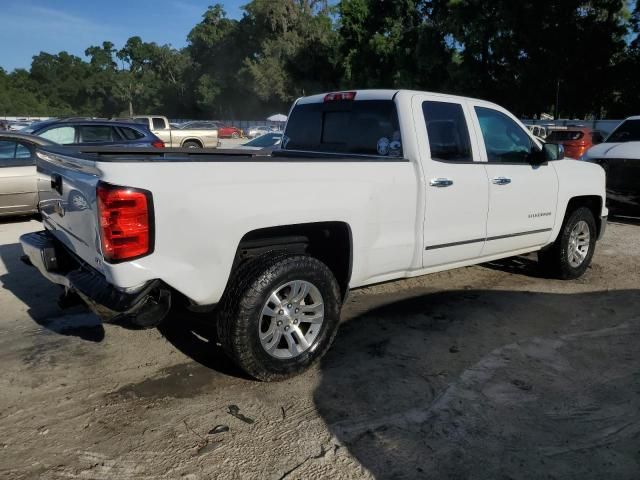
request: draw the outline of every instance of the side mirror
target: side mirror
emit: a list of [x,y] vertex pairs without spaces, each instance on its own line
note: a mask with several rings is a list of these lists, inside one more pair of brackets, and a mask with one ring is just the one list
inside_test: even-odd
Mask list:
[[543,148],[543,155],[546,161],[561,160],[565,158],[564,146],[561,144],[544,143]]

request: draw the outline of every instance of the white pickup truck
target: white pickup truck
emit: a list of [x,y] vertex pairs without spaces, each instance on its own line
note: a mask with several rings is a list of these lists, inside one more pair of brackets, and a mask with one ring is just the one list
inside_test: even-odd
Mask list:
[[208,313],[217,324],[218,339],[229,356],[248,373],[261,380],[279,380],[302,371],[326,352],[336,334],[341,307],[349,289],[466,266],[536,251],[548,272],[567,280],[583,275],[606,225],[605,174],[599,165],[563,159],[561,147],[540,143],[513,115],[495,104],[467,98],[415,91],[364,90],[324,94],[298,99],[291,110],[281,149],[268,156],[235,153],[186,153],[83,150],[72,154],[57,148],[39,149],[40,205],[45,230],[20,238],[26,256],[47,278],[80,295],[102,318],[151,326],[162,321],[172,305],[185,304]]

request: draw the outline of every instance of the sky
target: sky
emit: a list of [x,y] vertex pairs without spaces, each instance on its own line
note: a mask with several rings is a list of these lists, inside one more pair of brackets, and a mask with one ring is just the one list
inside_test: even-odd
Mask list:
[[241,6],[247,4],[247,0],[0,0],[0,67],[8,71],[18,68],[30,68],[32,56],[44,51],[50,53],[66,51],[84,58],[84,50],[91,45],[99,45],[106,40],[112,41],[119,49],[130,36],[138,35],[145,41],[171,45],[177,48],[185,46],[187,34],[201,19],[208,6],[215,3],[223,4],[229,18],[240,18],[242,14]]

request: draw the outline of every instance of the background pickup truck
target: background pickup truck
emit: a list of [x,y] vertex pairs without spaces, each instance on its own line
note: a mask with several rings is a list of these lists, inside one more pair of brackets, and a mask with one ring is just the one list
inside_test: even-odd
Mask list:
[[164,142],[166,147],[197,148],[216,148],[219,146],[218,131],[214,129],[184,129],[172,128],[167,118],[163,116],[133,116],[134,121],[148,125],[150,131]]
[[49,147],[38,150],[44,231],[20,238],[28,259],[48,278],[79,294],[102,318],[152,326],[163,320],[172,305],[188,305],[200,311],[210,307],[222,347],[239,366],[259,380],[278,380],[302,371],[326,352],[336,334],[341,306],[350,288],[425,274],[537,251],[544,269],[561,279],[579,278],[587,269],[606,224],[605,173],[599,165],[563,159],[561,147],[539,143],[515,117],[497,105],[478,100],[416,91],[366,90],[324,94],[299,99],[292,108],[281,149],[261,158],[238,153],[148,154],[133,150],[120,153],[88,149],[74,153]]

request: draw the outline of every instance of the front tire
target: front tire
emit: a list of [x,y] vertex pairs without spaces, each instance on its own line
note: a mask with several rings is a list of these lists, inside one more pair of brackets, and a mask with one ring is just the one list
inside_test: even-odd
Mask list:
[[261,381],[275,381],[282,380],[303,372],[324,355],[332,343],[337,331],[341,307],[340,290],[332,272],[325,264],[312,257],[299,255],[295,256],[280,255],[259,259],[241,269],[222,300],[217,323],[219,340],[226,354],[245,372]]
[[594,254],[597,236],[597,229],[595,219],[591,210],[585,207],[580,207],[569,214],[566,218],[557,239],[554,244],[538,253],[539,262],[546,271],[555,277],[566,280],[579,278],[584,274],[591,263]]

